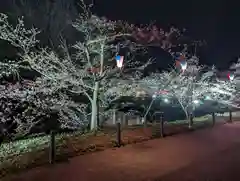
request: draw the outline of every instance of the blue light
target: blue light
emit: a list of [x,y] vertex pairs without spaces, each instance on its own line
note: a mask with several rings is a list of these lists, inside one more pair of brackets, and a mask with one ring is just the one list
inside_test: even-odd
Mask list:
[[121,60],[121,56],[119,55],[117,55],[116,58],[117,61],[120,61]]

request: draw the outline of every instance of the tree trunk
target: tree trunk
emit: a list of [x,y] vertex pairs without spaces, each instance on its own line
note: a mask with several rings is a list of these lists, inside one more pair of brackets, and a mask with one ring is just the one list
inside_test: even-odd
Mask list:
[[189,115],[188,111],[183,108],[185,107],[182,107],[185,114],[185,119],[188,120],[189,120]]
[[193,114],[191,112],[189,116],[188,115],[189,121],[189,126],[188,124],[189,129],[191,129],[193,125]]
[[112,121],[114,122],[112,122],[115,126],[116,122],[116,110],[114,108],[113,113]]
[[96,100],[97,108],[97,127],[100,127],[100,115],[99,104],[98,95],[97,98],[97,102]]
[[125,113],[124,115],[124,122],[125,126],[128,126],[128,117]]
[[163,139],[164,135],[164,123],[163,114],[161,114],[160,121],[160,135]]
[[190,103],[190,107],[188,107],[188,112],[187,110],[189,117],[188,115],[189,121],[189,126],[188,124],[189,129],[192,129],[193,123],[193,112],[194,108],[193,99],[193,87],[194,89],[193,85],[194,87],[193,81],[193,77],[191,78],[190,93],[190,101],[189,99]]
[[97,100],[99,88],[99,82],[96,82],[94,87],[93,98],[91,103],[92,109],[91,111],[92,113],[91,117],[90,130],[93,130],[97,128],[97,111],[98,113],[97,108]]
[[141,124],[141,120],[140,116],[137,116],[137,124],[136,122],[137,125]]
[[147,124],[146,117],[142,117],[142,125],[143,123],[146,128],[147,126]]
[[127,126],[127,122],[126,119],[127,121],[125,113],[122,113],[122,124],[125,126]]

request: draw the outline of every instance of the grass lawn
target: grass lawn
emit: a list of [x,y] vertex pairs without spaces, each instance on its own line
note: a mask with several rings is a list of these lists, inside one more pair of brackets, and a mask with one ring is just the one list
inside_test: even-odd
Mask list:
[[[24,140],[21,140],[9,143],[5,143],[0,146],[0,178],[9,173],[18,171],[24,169],[29,168],[48,163],[49,141],[49,136],[43,136],[41,137],[32,138]],[[83,134],[77,132],[69,134],[58,134],[56,137],[56,146],[57,160],[61,160],[70,157],[83,154],[90,152],[104,150],[104,149],[116,147],[116,129],[106,130],[101,131],[96,134],[91,133]],[[122,140],[123,144],[129,144],[151,139],[153,138],[152,125],[147,128],[143,128],[143,126],[134,126],[136,127],[124,128],[122,130]],[[169,132],[183,132],[180,130],[187,130],[187,120],[177,120],[179,121],[166,122],[166,132],[170,135],[172,134]],[[198,117],[200,118],[194,118],[194,122],[195,128],[202,127],[199,125],[207,125],[211,124],[211,118],[208,114],[208,116]]]

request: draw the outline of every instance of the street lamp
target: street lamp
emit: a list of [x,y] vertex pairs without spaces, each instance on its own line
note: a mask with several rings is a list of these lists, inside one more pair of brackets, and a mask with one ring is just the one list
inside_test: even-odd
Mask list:
[[117,67],[121,69],[123,65],[124,56],[117,55],[116,58]]
[[158,96],[155,94],[153,94],[152,97],[154,99]]
[[206,100],[211,100],[211,97],[210,96],[206,96],[205,99]]
[[169,103],[169,101],[166,97],[164,100],[165,103]]
[[186,61],[182,61],[181,63],[180,61],[180,65],[183,72],[187,69],[187,62]]
[[179,64],[181,68],[181,69],[183,72],[187,69],[187,65],[186,56],[184,54],[180,53],[181,54],[177,54],[175,57],[177,67]]
[[194,100],[193,103],[195,104],[199,104],[199,100]]

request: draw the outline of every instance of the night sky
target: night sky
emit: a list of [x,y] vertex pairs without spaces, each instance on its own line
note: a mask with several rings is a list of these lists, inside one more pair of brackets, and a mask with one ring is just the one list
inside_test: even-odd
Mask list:
[[94,11],[99,15],[112,19],[120,19],[129,21],[133,23],[138,23],[145,24],[156,19],[156,24],[160,27],[170,26],[173,25],[180,28],[186,28],[192,39],[201,39],[207,41],[207,45],[199,52],[201,56],[201,63],[210,65],[214,64],[221,69],[227,69],[229,65],[232,61],[235,61],[240,54],[239,39],[240,41],[240,28],[239,24],[240,20],[240,12],[239,10],[240,4],[230,2],[221,0],[215,1],[189,1],[157,0],[140,1],[132,0],[116,0],[112,1],[106,0],[94,0],[95,7]]

